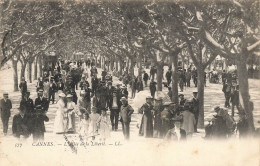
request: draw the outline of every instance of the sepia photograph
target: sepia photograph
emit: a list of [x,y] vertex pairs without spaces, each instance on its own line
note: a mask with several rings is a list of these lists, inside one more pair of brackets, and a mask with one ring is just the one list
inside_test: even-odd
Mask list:
[[1,115],[0,132],[0,165],[5,166],[159,166],[260,166],[260,0],[254,0],[0,0],[0,111]]

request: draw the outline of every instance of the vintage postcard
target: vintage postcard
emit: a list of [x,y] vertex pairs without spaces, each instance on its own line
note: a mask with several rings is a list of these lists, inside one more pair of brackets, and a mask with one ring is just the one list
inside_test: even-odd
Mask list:
[[1,114],[0,137],[0,165],[5,166],[79,166],[83,165],[98,166],[240,166],[260,166],[260,23],[260,0],[139,0],[101,0],[0,0],[0,51],[0,110]]

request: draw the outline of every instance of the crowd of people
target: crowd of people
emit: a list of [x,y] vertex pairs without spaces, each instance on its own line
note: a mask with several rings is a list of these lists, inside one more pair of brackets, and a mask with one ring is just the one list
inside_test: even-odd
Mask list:
[[[134,111],[127,101],[128,95],[127,87],[118,83],[116,86],[112,86],[113,79],[111,74],[106,71],[107,70],[102,71],[101,78],[97,77],[98,72],[94,62],[88,60],[84,62],[83,60],[76,62],[58,60],[55,70],[44,70],[42,77],[39,77],[36,85],[37,97],[34,102],[30,97],[30,93],[27,88],[27,83],[23,77],[19,85],[21,95],[21,99],[19,107],[19,113],[13,117],[12,132],[15,137],[25,139],[32,135],[34,141],[43,140],[44,138],[45,127],[44,122],[50,121],[46,114],[48,111],[50,104],[55,104],[57,107],[53,129],[54,134],[75,133],[80,133],[84,137],[93,139],[97,136],[104,141],[110,137],[110,126],[112,126],[112,131],[117,131],[119,121],[122,123],[123,133],[128,140],[130,134],[129,125],[131,119],[131,115]],[[10,99],[8,99],[8,93],[4,93],[4,97],[1,101],[1,115],[3,124],[4,134],[6,136],[8,129],[8,122],[10,115],[10,110],[12,107],[12,103]],[[79,119],[79,126],[78,131],[76,128],[76,115]],[[79,84],[80,94],[78,98],[76,91]],[[91,85],[88,81],[89,76],[91,80]],[[110,119],[108,116],[108,109],[110,113]]]
[[[98,77],[98,71],[94,60],[68,61],[59,60],[55,68],[51,70],[44,69],[43,76],[38,78],[36,86],[37,98],[33,101],[30,97],[30,93],[27,88],[27,83],[23,77],[19,85],[21,95],[21,99],[19,107],[19,113],[13,117],[12,132],[15,137],[25,139],[32,135],[34,141],[44,140],[45,127],[44,122],[50,121],[47,115],[50,104],[55,104],[57,109],[54,121],[53,132],[56,134],[65,134],[79,133],[87,139],[89,138],[94,139],[98,136],[103,141],[110,137],[110,126],[113,132],[117,132],[119,123],[121,121],[123,134],[127,141],[130,137],[130,130],[131,116],[135,111],[128,103],[129,96],[127,86],[131,87],[131,98],[135,98],[136,92],[143,91],[150,81],[149,87],[151,96],[146,97],[146,101],[138,111],[142,115],[141,122],[137,126],[139,129],[139,135],[148,138],[163,138],[169,140],[181,140],[190,139],[197,129],[199,114],[199,102],[197,92],[193,92],[193,98],[190,100],[185,99],[184,94],[179,94],[179,103],[169,102],[164,102],[162,97],[155,97],[156,87],[155,77],[157,70],[153,65],[150,70],[150,75],[145,71],[141,74],[137,76],[131,75],[126,71],[120,76],[117,72],[111,73],[105,69],[100,73],[101,77]],[[239,98],[238,87],[235,75],[231,75],[223,71],[222,75],[223,91],[225,95],[225,107],[229,109],[231,101],[232,107],[232,117],[228,114],[227,110],[219,107],[215,107],[216,114],[209,125],[205,127],[206,133],[206,138],[219,137],[229,137],[234,131],[236,127],[244,133],[246,126],[245,113],[239,109]],[[196,69],[185,69],[179,68],[178,73],[178,84],[182,93],[184,87],[191,87],[191,78],[196,88],[197,85],[197,73]],[[8,93],[4,93],[1,102],[1,115],[4,135],[6,135],[8,130],[8,122],[13,103],[8,98]],[[169,67],[165,75],[166,80],[165,85],[169,90],[168,96],[172,99],[171,89],[172,73],[171,67]],[[235,106],[238,110],[239,116],[241,117],[239,123],[235,123],[233,118]],[[118,76],[122,83],[113,84],[113,76]],[[76,118],[80,119],[76,128]],[[75,91],[80,90],[79,97]],[[250,105],[253,110],[252,101]],[[205,74],[205,83],[206,81],[206,72]]]

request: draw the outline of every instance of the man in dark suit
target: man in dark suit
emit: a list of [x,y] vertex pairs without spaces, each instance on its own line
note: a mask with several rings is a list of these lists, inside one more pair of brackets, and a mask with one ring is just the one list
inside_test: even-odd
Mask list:
[[98,85],[99,82],[97,77],[98,76],[94,75],[91,80],[92,88],[92,93],[95,94],[96,94],[96,92]]
[[13,135],[18,138],[28,138],[31,132],[30,131],[30,121],[31,119],[29,115],[27,114],[25,114],[25,109],[26,108],[22,107],[18,109],[20,110],[19,114],[16,114],[13,118],[13,122],[12,127]]
[[51,79],[50,82],[49,97],[49,101],[52,101],[52,104],[54,104],[55,98],[55,94],[57,91],[57,86],[53,79]]
[[3,131],[4,135],[6,135],[8,130],[8,123],[10,115],[10,110],[12,107],[12,103],[10,99],[8,99],[8,93],[4,93],[3,95],[3,99],[0,100],[0,104],[1,118],[3,125]]
[[48,111],[49,106],[49,102],[47,98],[43,97],[43,90],[39,90],[38,92],[38,96],[35,100],[35,106],[41,105],[43,111],[46,112]]
[[122,97],[120,101],[122,102],[122,107],[121,105],[119,116],[120,116],[120,120],[122,124],[123,133],[126,140],[129,140],[130,134],[130,129],[131,115],[132,115],[134,111],[132,107],[127,103],[127,99],[124,97]]
[[49,119],[46,115],[46,112],[44,112],[41,110],[41,106],[39,105],[34,109],[36,110],[34,114],[32,115],[30,127],[31,127],[31,131],[33,136],[33,141],[39,141],[37,140],[43,141],[44,139],[44,132],[46,131],[45,128],[44,121],[49,121]]
[[25,113],[31,115],[34,111],[34,106],[33,101],[34,100],[30,99],[30,92],[27,91],[24,97],[21,101],[20,104],[20,109],[22,106],[25,110]]

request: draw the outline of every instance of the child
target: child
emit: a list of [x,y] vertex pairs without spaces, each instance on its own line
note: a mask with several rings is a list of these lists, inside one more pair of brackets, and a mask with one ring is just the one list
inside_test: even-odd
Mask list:
[[90,127],[89,134],[92,135],[92,139],[94,140],[96,135],[98,135],[97,130],[98,132],[98,128],[97,123],[100,116],[97,112],[97,108],[96,107],[92,107],[92,112],[89,116],[90,120],[90,124],[89,129]]
[[83,113],[81,119],[80,117],[79,131],[81,135],[82,136],[88,137],[86,136],[88,136],[89,126],[90,122],[89,115],[88,113]]
[[98,120],[97,122],[99,127],[99,130],[98,131],[100,135],[100,140],[102,141],[103,139],[104,143],[106,139],[110,137],[110,127],[109,129],[110,120],[107,115],[106,110],[103,109],[101,115]]
[[179,141],[186,140],[186,134],[185,130],[181,129],[181,120],[176,120],[174,124],[175,125],[172,129],[168,130],[168,131],[164,139],[169,141],[173,140],[174,141]]

